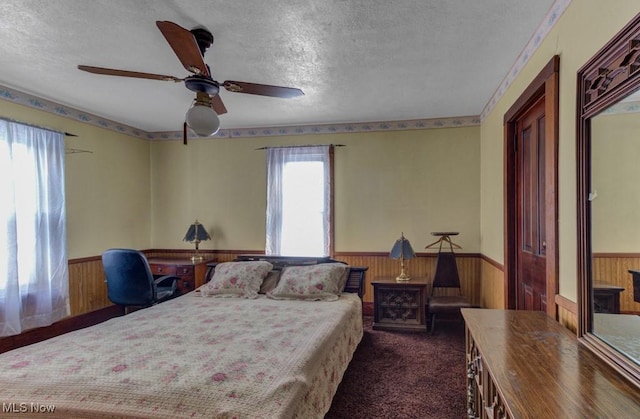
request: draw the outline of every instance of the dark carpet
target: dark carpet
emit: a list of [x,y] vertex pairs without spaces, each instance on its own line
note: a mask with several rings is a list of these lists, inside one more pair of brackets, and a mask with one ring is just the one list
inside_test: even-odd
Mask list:
[[464,325],[461,319],[442,320],[437,324],[435,333],[408,333],[371,330],[372,317],[364,317],[364,335],[344,376],[325,419],[368,418],[391,418],[395,419],[414,418],[434,418],[438,419],[461,418],[466,417],[466,377],[464,335]]

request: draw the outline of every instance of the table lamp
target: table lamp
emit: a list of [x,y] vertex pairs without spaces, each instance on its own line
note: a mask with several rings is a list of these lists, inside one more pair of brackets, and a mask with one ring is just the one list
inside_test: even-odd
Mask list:
[[413,258],[416,256],[414,251],[411,246],[410,242],[406,239],[402,233],[400,238],[396,241],[390,253],[390,257],[393,259],[401,259],[401,271],[400,275],[395,279],[398,281],[407,281],[411,278],[406,275],[404,265],[404,260]]
[[186,234],[183,241],[186,241],[195,243],[195,254],[191,258],[192,262],[199,262],[204,259],[199,253],[199,244],[201,241],[210,240],[211,238],[209,234],[206,230],[203,225],[199,223],[197,218],[194,223],[190,225]]

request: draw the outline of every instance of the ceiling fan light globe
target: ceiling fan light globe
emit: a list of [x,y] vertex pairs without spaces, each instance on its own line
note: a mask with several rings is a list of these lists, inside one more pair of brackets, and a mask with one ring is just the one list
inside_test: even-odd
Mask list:
[[210,106],[201,105],[196,103],[187,111],[185,119],[188,126],[192,130],[198,135],[204,137],[212,136],[219,130],[220,124],[218,116]]

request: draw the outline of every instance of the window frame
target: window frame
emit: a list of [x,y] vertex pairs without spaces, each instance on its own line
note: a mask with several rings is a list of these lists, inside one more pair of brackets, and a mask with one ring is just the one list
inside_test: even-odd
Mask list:
[[[328,170],[328,187],[327,199],[329,200],[327,207],[328,208],[327,227],[327,237],[328,243],[326,247],[328,250],[328,254],[323,256],[333,257],[335,253],[334,236],[334,177],[334,145],[318,145],[310,146],[291,146],[267,148],[267,150],[274,149],[298,149],[301,153],[286,159],[282,164],[280,168],[274,168],[270,167],[270,159],[268,154],[267,159],[267,186],[266,219],[265,234],[266,238],[265,249],[265,254],[282,256],[280,243],[278,243],[278,248],[276,253],[272,252],[269,243],[269,234],[270,223],[269,219],[270,183],[271,179],[269,179],[270,173],[275,170],[281,171],[285,163],[290,162],[319,161],[310,155],[312,151],[306,156],[302,151],[305,149],[313,147],[327,147],[328,160],[326,170]],[[322,159],[323,163],[326,160]]]

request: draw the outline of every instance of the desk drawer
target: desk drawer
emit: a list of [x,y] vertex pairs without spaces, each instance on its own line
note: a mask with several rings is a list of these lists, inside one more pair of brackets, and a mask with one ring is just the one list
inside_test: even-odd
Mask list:
[[192,276],[194,273],[194,266],[192,265],[178,265],[177,267],[176,265],[176,270],[175,274],[179,276]]
[[150,264],[151,271],[153,275],[161,276],[168,275],[176,275],[177,270],[175,265],[152,264]]

